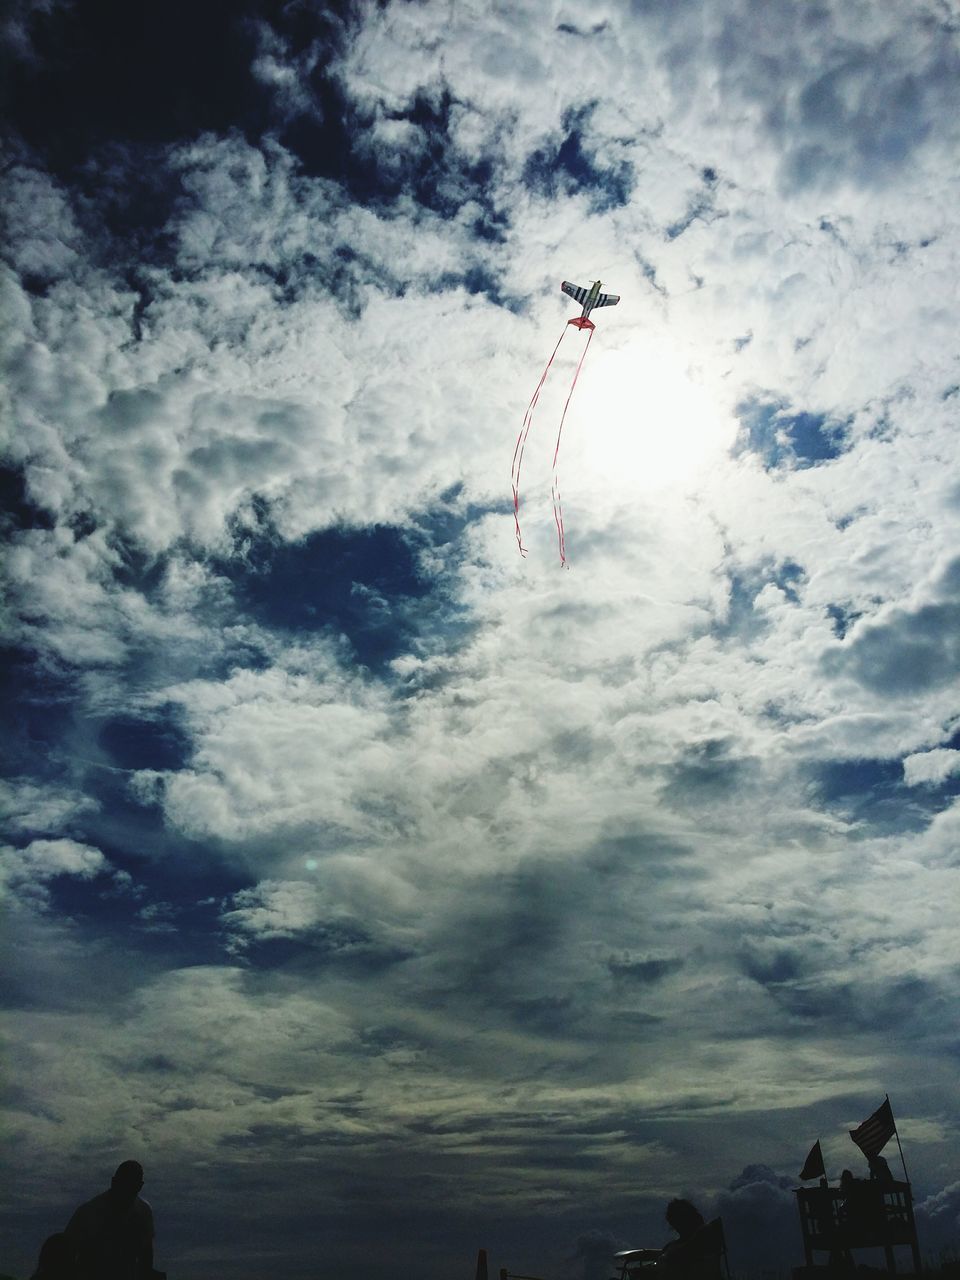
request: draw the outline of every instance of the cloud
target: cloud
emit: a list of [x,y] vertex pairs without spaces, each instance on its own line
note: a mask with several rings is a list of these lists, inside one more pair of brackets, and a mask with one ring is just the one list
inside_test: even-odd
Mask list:
[[79,792],[62,791],[57,788],[33,784],[26,781],[12,782],[2,781],[0,787],[6,820],[11,831],[29,833],[59,833],[75,816],[97,809],[97,801]]
[[911,608],[893,607],[869,622],[856,627],[843,648],[825,655],[827,670],[849,671],[855,678],[875,691],[891,696],[916,694],[946,684],[960,668],[960,651],[957,644],[959,613],[960,561],[954,561],[932,585],[931,598]]
[[[799,1257],[794,1204],[784,1175],[809,1131],[840,1134],[878,1090],[909,1098],[929,1223],[950,1221],[946,1152],[921,1126],[948,1112],[955,1084],[956,718],[956,312],[955,35],[936,6],[918,2],[879,16],[869,5],[611,3],[583,18],[568,6],[382,5],[340,21],[294,9],[212,23],[169,18],[141,96],[104,42],[51,10],[51,32],[88,41],[72,75],[76,125],[47,146],[24,126],[10,174],[3,272],[6,589],[11,618],[12,842],[2,857],[19,910],[8,982],[16,1009],[18,1212],[49,1199],[48,1162],[71,1152],[115,1168],[117,1150],[148,1149],[169,1207],[171,1266],[199,1276],[214,1264],[195,1242],[251,1224],[234,1272],[284,1274],[270,1237],[302,1219],[304,1255],[361,1275],[373,1216],[398,1270],[443,1276],[486,1221],[531,1274],[593,1274],[613,1243],[663,1239],[662,1206],[680,1188],[723,1213],[735,1268],[786,1266]],[[549,463],[576,356],[561,348],[531,431],[522,509],[530,557],[516,554],[506,474],[525,405],[568,313],[557,282],[600,275],[623,302],[603,315],[566,421],[560,467],[571,572],[557,571]],[[90,81],[103,70],[118,110],[114,122]],[[50,70],[37,54],[35,104]],[[157,66],[170,84],[147,104]]]
[[9,246],[12,266],[20,276],[49,282],[69,277],[80,261],[82,238],[66,194],[46,174],[23,165],[14,165],[5,177],[3,208],[10,225]]
[[937,786],[960,770],[960,752],[952,749],[935,749],[929,751],[915,753],[904,758],[903,765],[905,782],[908,786],[927,785]]
[[299,880],[263,880],[254,888],[238,891],[224,905],[220,919],[233,947],[240,950],[249,945],[282,939],[307,941],[332,958],[386,963],[409,957],[409,940],[416,937],[414,887],[372,859],[347,855],[322,858],[306,857],[302,865],[312,878]]
[[941,1249],[949,1250],[955,1247],[960,1229],[960,1183],[955,1182],[917,1203],[915,1211],[918,1222],[918,1230],[925,1250]]
[[38,839],[19,849],[9,846],[0,847],[0,878],[6,893],[16,902],[44,911],[50,904],[49,882],[65,875],[88,881],[111,870],[109,864],[99,850],[70,839],[61,838],[52,840]]
[[716,1208],[723,1221],[731,1265],[751,1271],[778,1266],[788,1266],[800,1251],[800,1230],[796,1199],[793,1193],[794,1180],[778,1174],[767,1165],[751,1164],[746,1167],[717,1198]]

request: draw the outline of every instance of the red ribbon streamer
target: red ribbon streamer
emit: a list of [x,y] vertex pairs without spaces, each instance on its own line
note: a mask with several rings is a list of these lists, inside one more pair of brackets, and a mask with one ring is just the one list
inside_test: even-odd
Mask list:
[[566,557],[565,536],[560,498],[557,465],[562,433],[567,412],[595,329],[591,328],[579,362],[573,378],[560,421],[553,461],[553,471],[552,494],[554,513],[558,534],[558,545],[561,565],[566,567]]
[[[520,477],[524,452],[533,419],[533,414],[550,369],[567,329],[565,326],[549,359],[526,411],[514,451],[511,474],[516,536],[521,555],[526,556],[527,550],[523,545],[519,518],[520,496]],[[560,499],[557,464],[563,428],[568,409],[594,332],[594,326],[590,323],[579,325],[575,319],[567,322],[581,328],[589,328],[588,338],[575,371],[560,420],[553,461],[552,497],[555,522],[557,526],[560,560],[561,566],[566,566],[566,549],[562,510]]]
[[522,556],[526,557],[526,548],[523,547],[519,519],[520,489],[520,476],[525,446],[532,422],[535,407],[551,366],[567,330],[565,326],[549,359],[526,411],[521,429],[516,443],[511,472],[516,534],[519,549]]

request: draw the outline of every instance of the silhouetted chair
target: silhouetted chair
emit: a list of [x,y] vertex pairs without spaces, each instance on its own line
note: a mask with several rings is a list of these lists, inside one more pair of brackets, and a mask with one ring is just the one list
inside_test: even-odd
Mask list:
[[636,1248],[619,1252],[614,1255],[614,1264],[617,1269],[618,1275],[617,1280],[633,1280],[633,1277],[648,1277],[662,1255],[662,1250],[658,1248]]
[[699,1229],[690,1239],[676,1245],[665,1253],[659,1265],[664,1276],[676,1277],[676,1280],[719,1280],[730,1275],[722,1222],[721,1218],[716,1218]]
[[701,1227],[690,1239],[673,1244],[669,1249],[637,1249],[623,1251],[615,1255],[614,1261],[618,1269],[618,1280],[630,1280],[650,1277],[655,1267],[658,1275],[678,1280],[729,1280],[730,1274],[722,1222],[719,1217]]

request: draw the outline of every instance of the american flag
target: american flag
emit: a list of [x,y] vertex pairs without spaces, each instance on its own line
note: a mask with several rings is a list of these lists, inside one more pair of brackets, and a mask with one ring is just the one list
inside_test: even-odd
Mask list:
[[888,1097],[875,1112],[856,1129],[849,1131],[853,1141],[867,1157],[879,1153],[895,1132],[895,1123]]

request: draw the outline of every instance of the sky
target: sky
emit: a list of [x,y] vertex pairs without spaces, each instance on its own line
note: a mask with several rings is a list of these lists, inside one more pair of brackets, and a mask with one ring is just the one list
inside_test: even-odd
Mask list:
[[[847,1134],[890,1094],[928,1254],[960,1241],[960,537],[958,274],[960,267],[960,14],[954,0],[405,0],[327,5],[312,0],[12,0],[1,22],[4,228],[0,274],[4,576],[4,972],[7,1187],[0,1212],[0,1269],[27,1276],[42,1242],[128,1158],[142,1160],[157,1224],[157,1263],[178,1280],[346,1280],[471,1277],[480,1245],[496,1267],[563,1280],[606,1280],[614,1249],[665,1242],[664,1204],[680,1194],[724,1218],[732,1266],[742,1274],[803,1261],[793,1189],[808,1149],[820,1137],[830,1178],[866,1165]],[[555,433],[584,339],[559,282],[599,279],[621,302],[600,312],[558,454],[568,565],[560,564],[550,491]],[[565,334],[526,441],[517,548],[509,469],[526,408],[559,335]]]

